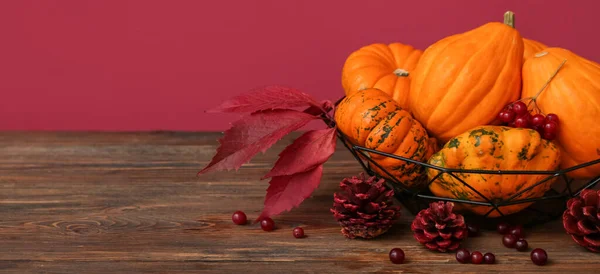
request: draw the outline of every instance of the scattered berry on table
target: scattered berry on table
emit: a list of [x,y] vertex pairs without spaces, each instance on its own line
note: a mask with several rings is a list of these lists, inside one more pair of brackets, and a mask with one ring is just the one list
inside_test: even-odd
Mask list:
[[492,253],[486,253],[484,256],[484,262],[487,264],[494,264],[495,262],[495,255]]
[[261,220],[260,223],[261,228],[265,231],[271,231],[275,228],[275,224],[273,220],[270,218],[268,217]]
[[233,213],[232,218],[233,223],[237,224],[238,225],[242,225],[246,224],[247,220],[247,217],[244,212],[240,211],[237,211]]
[[531,259],[534,264],[541,266],[541,265],[545,265],[547,262],[548,257],[546,251],[540,248],[535,248],[537,249],[532,250],[531,255]]
[[471,262],[474,264],[481,264],[483,262],[484,258],[483,254],[482,253],[478,251],[474,251],[471,255]]
[[456,253],[456,260],[461,263],[467,263],[469,262],[471,258],[471,254],[470,253],[467,249],[463,248],[459,249],[458,249]]
[[303,228],[299,227],[297,227],[293,229],[293,236],[296,238],[303,238],[304,236],[304,232]]
[[502,222],[497,225],[497,229],[498,233],[503,235],[508,233],[510,229],[510,225],[506,223]]
[[389,253],[389,257],[391,262],[395,264],[400,264],[404,263],[405,258],[405,254],[403,250],[399,248],[393,248]]
[[518,238],[524,238],[525,235],[524,232],[522,225],[516,225],[510,229],[510,233]]
[[476,224],[467,224],[468,234],[469,237],[475,237],[479,235],[480,231],[480,229],[478,225]]
[[517,240],[517,237],[511,234],[505,234],[503,237],[502,241],[503,245],[509,248],[514,248],[516,244]]
[[528,242],[524,239],[520,239],[516,242],[515,246],[518,251],[524,251],[528,249]]

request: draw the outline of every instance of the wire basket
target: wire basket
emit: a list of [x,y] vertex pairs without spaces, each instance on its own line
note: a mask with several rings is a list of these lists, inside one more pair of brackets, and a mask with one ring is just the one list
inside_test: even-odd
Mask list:
[[[459,209],[461,205],[483,206],[489,207],[489,211],[482,215],[473,213],[467,210],[461,212],[469,222],[478,223],[484,228],[495,228],[498,222],[518,223],[527,226],[541,224],[553,220],[562,215],[566,207],[566,201],[570,198],[578,195],[582,190],[596,186],[600,181],[600,176],[584,181],[578,181],[566,175],[570,172],[600,163],[600,158],[595,160],[565,169],[553,171],[505,170],[483,170],[453,169],[445,168],[403,157],[351,144],[346,136],[338,129],[338,137],[359,163],[368,175],[381,177],[386,180],[386,185],[394,190],[396,199],[414,215],[434,201],[447,201],[454,202]],[[437,197],[430,192],[428,187],[413,189],[407,188],[387,170],[369,157],[367,153],[404,161],[427,168],[437,170],[438,174],[433,178],[427,178],[426,186],[428,186],[445,173],[452,177],[481,197],[483,201],[477,201],[464,199]],[[519,190],[508,198],[501,200],[491,200],[464,181],[458,174],[484,174],[517,176],[522,175],[547,175],[542,179],[528,187]],[[545,192],[543,196],[535,198],[519,198],[536,187],[552,179],[556,180],[551,189]],[[512,214],[506,214],[502,211],[503,207],[527,203],[531,204],[524,209]],[[326,124],[331,127],[335,126],[335,121],[330,121]],[[383,172],[376,173],[371,166]],[[498,217],[489,218],[492,213]]]

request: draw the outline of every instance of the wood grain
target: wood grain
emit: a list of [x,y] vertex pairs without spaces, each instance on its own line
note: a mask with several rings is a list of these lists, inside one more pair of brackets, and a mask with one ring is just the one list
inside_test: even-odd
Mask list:
[[[266,153],[259,155],[237,172],[218,172],[196,177],[196,172],[208,163],[216,148],[219,133],[189,133],[167,132],[133,133],[82,133],[0,132],[0,273],[366,273],[474,273],[595,272],[600,266],[599,255],[588,252],[576,245],[564,231],[559,220],[528,230],[530,246],[545,248],[551,259],[549,266],[534,266],[529,259],[529,253],[506,249],[502,246],[500,235],[486,230],[481,237],[469,239],[465,244],[466,248],[495,253],[498,263],[494,265],[463,265],[456,262],[452,254],[431,253],[416,243],[410,231],[411,214],[405,211],[401,220],[386,234],[374,240],[350,240],[344,238],[328,210],[332,203],[332,194],[343,177],[359,174],[360,167],[342,145],[326,165],[323,181],[313,196],[298,208],[274,218],[278,229],[265,233],[256,225],[236,226],[230,220],[232,212],[243,209],[252,220],[260,213],[268,181],[258,179],[269,170],[277,155],[296,135],[285,138]],[[407,255],[407,264],[393,266],[386,255],[392,247],[402,247]],[[308,237],[302,239],[293,239],[292,228],[296,226],[303,226]]]

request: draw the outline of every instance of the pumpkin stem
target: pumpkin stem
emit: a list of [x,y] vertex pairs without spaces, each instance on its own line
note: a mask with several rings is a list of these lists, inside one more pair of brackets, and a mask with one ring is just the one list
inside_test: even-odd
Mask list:
[[504,24],[505,24],[513,28],[515,28],[515,16],[514,12],[510,11],[506,11],[504,15]]
[[545,83],[541,89],[538,92],[538,93],[531,99],[535,101],[542,92],[549,84],[553,78],[557,75],[559,71],[567,61],[567,59],[565,59],[558,67],[550,77]]
[[409,72],[403,69],[399,68],[397,69],[393,72],[396,76],[401,77],[405,77],[409,76]]

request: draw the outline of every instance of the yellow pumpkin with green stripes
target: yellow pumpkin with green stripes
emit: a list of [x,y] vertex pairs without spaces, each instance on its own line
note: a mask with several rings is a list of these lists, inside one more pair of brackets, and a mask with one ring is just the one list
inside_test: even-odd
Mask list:
[[[449,140],[442,149],[433,155],[428,162],[432,165],[452,169],[489,170],[516,170],[553,171],[559,168],[561,154],[559,148],[552,142],[541,138],[537,131],[530,129],[499,126],[478,126]],[[529,190],[524,190],[539,182],[550,175],[530,174],[525,175],[501,174],[453,173],[456,177],[446,173],[439,175],[440,171],[428,167],[426,172],[429,179],[434,181],[429,187],[432,193],[439,197],[453,198],[472,201],[487,202],[484,198],[477,194],[473,188],[495,204],[515,196],[513,201],[540,197],[551,188],[555,178],[538,185]],[[498,209],[505,215],[516,213],[531,205],[530,202],[503,206]],[[469,205],[463,203],[464,207],[480,215],[486,215],[493,207],[489,206]],[[487,216],[492,217],[501,216],[495,209]],[[470,185],[472,189],[462,183],[458,178]],[[522,194],[515,195],[523,190]]]

